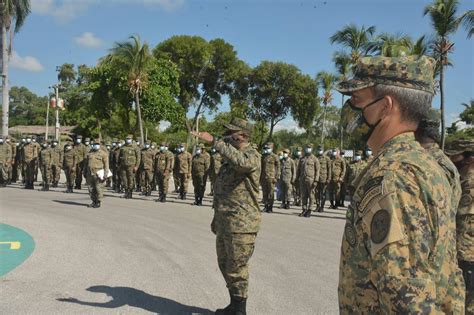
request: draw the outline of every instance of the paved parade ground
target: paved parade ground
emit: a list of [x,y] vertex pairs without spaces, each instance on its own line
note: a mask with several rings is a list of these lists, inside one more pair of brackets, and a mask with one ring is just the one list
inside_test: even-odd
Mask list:
[[[124,199],[108,190],[102,207],[98,209],[86,208],[90,201],[86,186],[73,194],[65,194],[63,185],[48,192],[41,192],[39,184],[34,191],[22,189],[19,184],[0,189],[0,229],[5,226],[22,230],[33,239],[34,245],[25,243],[23,248],[15,249],[14,236],[0,241],[0,262],[26,248],[34,248],[30,256],[19,266],[0,277],[0,309],[3,314],[93,314],[97,313],[126,314],[146,313],[177,314],[211,314],[217,308],[227,305],[229,297],[216,262],[215,239],[209,227],[212,218],[211,199],[207,197],[203,207],[192,206],[192,194],[188,194],[188,201],[177,200],[175,194],[170,195],[166,204],[153,202],[156,196],[142,197],[135,193],[132,200]],[[257,239],[256,250],[250,262],[250,284],[248,306],[248,314],[337,314],[337,288],[340,245],[343,230],[345,209],[327,210],[308,219],[296,216],[301,210],[295,207],[285,211],[276,207],[273,214],[263,214],[262,227]]]

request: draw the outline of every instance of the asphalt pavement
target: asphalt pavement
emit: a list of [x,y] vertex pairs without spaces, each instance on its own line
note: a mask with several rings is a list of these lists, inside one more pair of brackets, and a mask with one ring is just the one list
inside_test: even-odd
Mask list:
[[[149,313],[172,314],[212,314],[215,309],[227,305],[229,299],[226,287],[217,265],[214,236],[209,229],[212,216],[211,197],[205,197],[204,206],[192,206],[192,192],[186,201],[179,200],[171,193],[166,204],[155,202],[156,192],[150,198],[135,194],[132,200],[120,198],[120,194],[107,191],[101,209],[86,208],[90,201],[86,186],[72,194],[64,194],[64,184],[47,192],[23,189],[18,183],[9,187],[0,189],[0,222],[23,230],[33,238],[35,246],[31,256],[20,265],[0,278],[0,309],[2,314],[144,314]],[[248,314],[337,314],[337,288],[340,247],[344,224],[345,208],[336,210],[328,209],[309,218],[299,218],[300,208],[280,209],[277,201],[273,214],[263,214],[261,230],[258,235],[255,252],[250,262],[250,283],[248,305]],[[12,252],[2,247],[0,255],[8,255]]]

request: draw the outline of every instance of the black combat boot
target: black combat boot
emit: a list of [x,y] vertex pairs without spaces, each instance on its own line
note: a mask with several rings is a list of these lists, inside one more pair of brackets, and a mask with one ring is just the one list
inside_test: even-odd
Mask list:
[[128,198],[129,199],[133,199],[133,189],[129,189]]
[[129,193],[128,189],[127,189],[122,197],[123,198],[128,199],[129,197]]
[[101,204],[100,201],[96,201],[98,202],[95,202],[93,208],[100,208]]
[[262,208],[261,212],[266,212],[267,210],[267,205],[264,205],[263,210]]
[[199,198],[196,194],[195,196],[195,200],[193,204],[194,205],[199,205]]
[[303,216],[308,218],[312,216],[311,215],[312,210],[310,209],[308,209]]
[[182,196],[182,200],[186,200],[186,194],[188,193],[184,192],[183,192]]
[[268,205],[267,209],[267,213],[273,213],[273,205]]
[[166,203],[166,194],[163,194],[161,200],[162,203]]
[[306,215],[307,210],[304,206],[302,212],[297,216],[301,217]]
[[238,315],[246,315],[246,304],[247,298],[235,297],[231,299],[234,307],[234,311],[233,314]]
[[90,208],[95,208],[95,204],[97,204],[93,201],[93,202],[86,207]]
[[[234,309],[234,303],[235,303],[233,299],[232,295],[230,295],[230,302],[225,308],[221,309],[217,309],[215,313],[217,315],[228,315],[235,314]],[[228,293],[230,294],[230,292]]]

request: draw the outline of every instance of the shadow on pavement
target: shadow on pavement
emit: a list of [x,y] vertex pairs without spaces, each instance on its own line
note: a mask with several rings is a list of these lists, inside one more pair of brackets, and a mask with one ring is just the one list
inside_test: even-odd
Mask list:
[[154,313],[163,314],[179,314],[183,315],[200,314],[213,314],[215,313],[207,309],[185,305],[170,299],[152,295],[140,290],[128,287],[113,287],[100,285],[102,286],[93,286],[88,288],[87,291],[105,294],[113,298],[111,301],[102,303],[98,302],[93,302],[81,301],[74,298],[58,298],[57,300],[61,302],[66,302],[95,307],[110,308],[117,308],[127,305],[143,309]]
[[71,201],[57,200],[53,200],[51,201],[63,204],[71,205],[82,206],[86,207],[89,205],[86,203],[82,203]]

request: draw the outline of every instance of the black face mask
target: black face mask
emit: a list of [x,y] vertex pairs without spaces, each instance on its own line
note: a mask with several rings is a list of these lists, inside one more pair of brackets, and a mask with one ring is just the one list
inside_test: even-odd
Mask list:
[[367,108],[376,104],[385,97],[381,97],[372,101],[362,108],[355,107],[349,100],[346,103],[354,113],[353,117],[348,121],[346,127],[346,131],[350,134],[357,132],[361,133],[364,141],[367,142],[371,135],[382,119],[381,118],[374,124],[370,124],[365,117],[364,113]]

